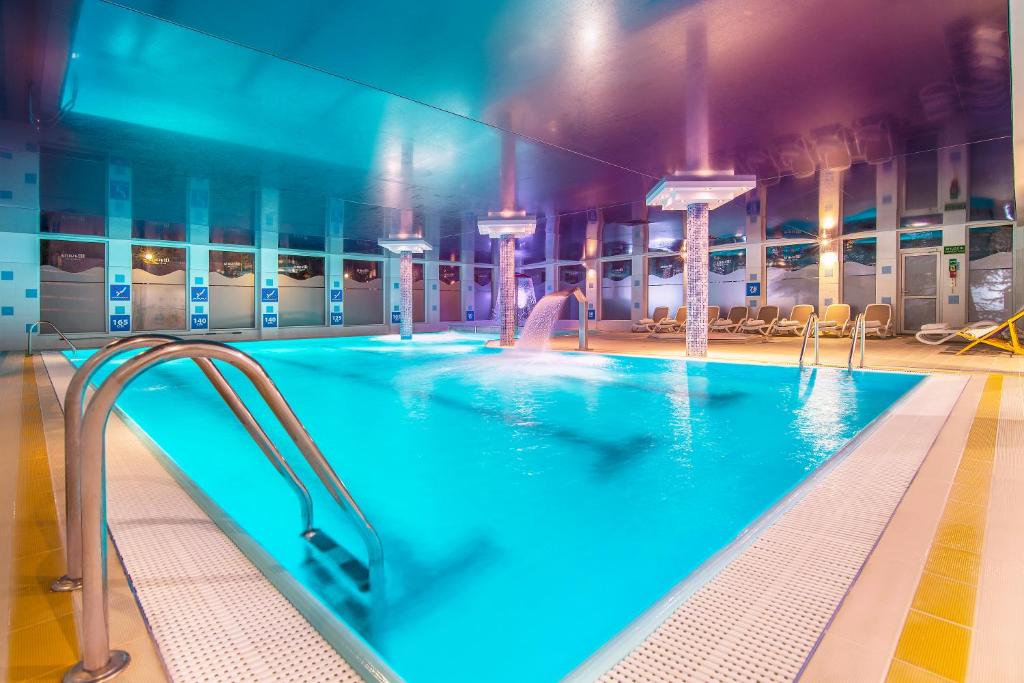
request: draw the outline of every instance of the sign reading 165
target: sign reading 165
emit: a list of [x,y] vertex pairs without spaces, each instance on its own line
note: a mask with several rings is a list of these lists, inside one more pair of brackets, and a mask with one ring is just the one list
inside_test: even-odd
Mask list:
[[109,320],[110,332],[121,332],[130,331],[131,328],[130,315],[110,315]]

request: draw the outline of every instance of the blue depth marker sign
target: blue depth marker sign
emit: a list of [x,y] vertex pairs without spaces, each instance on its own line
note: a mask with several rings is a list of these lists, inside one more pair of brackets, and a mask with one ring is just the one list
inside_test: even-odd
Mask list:
[[263,314],[262,319],[264,328],[278,328],[278,318],[277,314]]
[[209,302],[209,291],[208,287],[202,286],[198,287],[194,285],[191,289],[191,302]]
[[330,289],[330,302],[343,302],[343,289]]
[[330,325],[334,326],[343,325],[344,320],[343,316],[343,312],[330,312]]
[[475,311],[471,310],[467,310],[466,313],[466,321],[475,321]]
[[261,301],[263,302],[276,303],[278,300],[278,288],[274,287],[265,287],[261,289]]
[[130,285],[124,284],[114,284],[109,286],[110,301],[130,301]]
[[191,314],[191,329],[198,330],[204,330],[209,329],[209,318],[207,314]]
[[110,315],[109,320],[110,332],[129,332],[131,329],[130,315]]
[[751,297],[761,296],[761,282],[747,282],[746,285],[746,296]]
[[391,324],[401,324],[401,313],[398,311],[391,311]]

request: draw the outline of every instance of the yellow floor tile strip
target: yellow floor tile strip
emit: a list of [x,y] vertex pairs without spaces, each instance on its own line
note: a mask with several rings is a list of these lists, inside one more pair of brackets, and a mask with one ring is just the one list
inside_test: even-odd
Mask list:
[[63,570],[63,554],[47,457],[32,361],[25,358],[22,376],[22,409],[20,446],[18,456],[18,480],[12,549],[13,577],[10,623],[8,676],[11,681],[58,680],[63,671],[78,660],[78,652],[71,593],[50,593],[49,584]]
[[965,681],[974,618],[988,501],[990,492],[1003,380],[1002,375],[990,375],[987,380],[950,493],[936,532],[886,679],[892,683],[915,681]]

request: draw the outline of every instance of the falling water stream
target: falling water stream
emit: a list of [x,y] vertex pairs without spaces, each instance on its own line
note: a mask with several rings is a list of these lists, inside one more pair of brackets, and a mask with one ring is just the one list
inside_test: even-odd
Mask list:
[[553,330],[559,319],[560,313],[570,293],[562,291],[549,294],[545,296],[538,302],[527,318],[515,346],[517,350],[543,351],[548,347]]

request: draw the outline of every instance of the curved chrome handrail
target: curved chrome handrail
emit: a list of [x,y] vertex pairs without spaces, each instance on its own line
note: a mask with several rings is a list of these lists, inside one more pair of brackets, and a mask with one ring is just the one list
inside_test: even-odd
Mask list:
[[[66,535],[67,574],[54,581],[51,587],[53,591],[69,591],[81,587],[82,567],[80,473],[80,448],[82,415],[86,389],[92,377],[101,365],[114,356],[131,350],[181,341],[178,337],[162,334],[143,334],[115,340],[87,358],[71,379],[65,395],[64,412]],[[208,358],[193,358],[196,363],[274,467],[289,483],[299,498],[302,509],[303,535],[309,535],[313,529],[312,499],[307,489],[223,375]]]
[[866,329],[866,320],[864,314],[860,312],[855,320],[851,336],[851,343],[848,355],[847,370],[853,370],[853,357],[858,345],[860,346],[860,360],[859,367],[863,369],[865,361]]
[[814,345],[815,357],[814,364],[817,365],[819,361],[819,342],[818,317],[815,313],[811,313],[805,326],[801,346],[798,365],[802,369],[804,366],[804,357],[809,336],[813,333],[814,339]]
[[106,562],[105,449],[105,429],[116,399],[132,380],[150,367],[175,359],[203,357],[222,361],[239,369],[254,385],[337,503],[352,517],[367,548],[372,591],[384,595],[383,550],[377,533],[328,463],[271,379],[259,363],[241,351],[217,342],[190,340],[169,343],[152,348],[127,361],[110,375],[96,391],[85,413],[82,424],[81,477],[83,559],[83,658],[68,674],[95,677],[122,669],[127,663],[127,654],[119,651],[111,652],[109,646]]
[[45,320],[41,320],[30,324],[26,329],[27,341],[26,356],[32,356],[32,333],[40,331],[40,326],[44,324],[48,325],[69,345],[73,352],[73,356],[77,355],[78,348],[68,339],[64,333],[51,322]]

